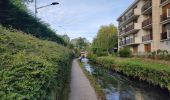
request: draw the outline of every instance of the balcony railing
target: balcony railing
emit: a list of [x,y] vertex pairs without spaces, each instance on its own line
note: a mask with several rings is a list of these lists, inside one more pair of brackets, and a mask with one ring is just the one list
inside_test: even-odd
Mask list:
[[124,31],[119,31],[119,35],[120,35],[124,34]]
[[167,32],[163,32],[162,34],[161,32],[161,40],[168,39],[167,34]]
[[124,41],[120,41],[119,44],[121,46],[123,46],[135,43],[135,42],[134,38],[129,38],[131,39],[128,39]]
[[143,12],[147,10],[151,7],[152,7],[152,2],[151,1],[147,1],[142,8],[142,12]]
[[125,20],[127,20],[133,16],[134,15],[134,11],[131,11],[125,18]]
[[131,25],[126,28],[125,27],[125,32],[128,32],[134,29],[134,24]]
[[152,40],[153,38],[152,34],[150,34],[142,36],[142,42],[144,42]]
[[130,44],[134,43],[134,38],[131,38],[126,40],[126,44]]
[[148,19],[142,22],[142,27],[145,27],[152,24],[152,18],[148,18]]
[[161,21],[165,21],[169,19],[170,19],[170,16],[169,18],[165,12],[164,14],[160,16],[161,20]]
[[170,0],[160,0],[160,4],[164,4],[162,3],[166,2]]

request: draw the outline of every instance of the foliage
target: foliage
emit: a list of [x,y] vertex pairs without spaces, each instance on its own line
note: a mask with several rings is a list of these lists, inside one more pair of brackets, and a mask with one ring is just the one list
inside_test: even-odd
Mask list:
[[105,66],[107,68],[111,68],[113,65],[114,64],[116,63],[114,61],[116,60],[112,57],[108,57],[110,56],[106,57],[99,57],[96,59],[97,63],[100,62],[99,64],[102,66]]
[[88,47],[89,43],[89,41],[85,38],[80,37],[78,38],[72,39],[71,42],[75,47],[81,50],[82,49],[86,49]]
[[117,47],[117,43],[118,45],[117,41],[118,37],[117,33],[117,29],[114,25],[110,24],[111,25],[106,26],[108,25],[104,26],[101,26],[101,27],[98,32],[97,35],[96,39],[95,37],[92,44],[92,46],[93,48],[100,49],[100,48],[105,49],[108,53],[109,51],[109,50],[115,47]]
[[[65,96],[63,89],[64,91],[67,86],[65,85],[68,84],[68,78],[70,70],[71,54],[69,50],[53,42],[45,41],[43,41],[15,30],[8,30],[4,28],[0,27],[0,82],[0,98],[3,100],[37,100],[51,100],[52,98],[53,97],[57,97],[57,99],[62,100],[61,98],[64,94]],[[52,97],[53,91],[56,96],[53,96]]]
[[168,51],[167,50],[163,50],[159,49],[158,50],[147,53],[143,54],[138,53],[136,56],[135,54],[135,56],[143,58],[143,57],[148,58],[162,60],[170,60],[170,55]]
[[0,24],[1,24],[6,27],[10,27],[14,28],[18,30],[20,30],[28,34],[30,34],[42,39],[44,39],[56,42],[60,44],[66,45],[66,44],[62,38],[62,37],[56,34],[55,31],[51,30],[48,24],[47,24],[43,22],[39,19],[34,17],[33,14],[30,13],[26,7],[26,6],[23,1],[30,1],[28,0],[1,0],[0,3]]
[[133,54],[132,53],[129,47],[124,47],[120,49],[119,52],[119,56],[122,57],[129,57]]
[[93,54],[92,52],[88,52],[87,57],[88,58],[93,62],[96,60],[97,56],[98,55]]
[[123,60],[111,57],[101,57],[96,59],[96,62],[104,67],[109,68],[115,71],[120,72],[128,76],[140,79],[140,80],[145,81],[151,84],[162,87],[163,88],[167,88],[170,92],[170,66],[164,64],[149,62],[143,62],[142,60],[138,59],[127,58]]

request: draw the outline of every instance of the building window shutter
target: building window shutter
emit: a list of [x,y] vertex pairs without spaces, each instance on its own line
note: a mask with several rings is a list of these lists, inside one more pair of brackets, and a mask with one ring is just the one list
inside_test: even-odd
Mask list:
[[167,9],[167,17],[170,17],[170,9]]

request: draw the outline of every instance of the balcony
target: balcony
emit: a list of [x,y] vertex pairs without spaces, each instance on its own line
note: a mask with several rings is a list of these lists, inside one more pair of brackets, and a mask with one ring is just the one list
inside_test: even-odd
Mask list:
[[164,13],[164,14],[160,16],[161,24],[166,24],[170,23],[170,17],[167,16],[167,13]]
[[137,33],[140,29],[141,25],[137,24],[139,23],[135,23],[131,25],[126,28],[125,27],[124,33],[119,36],[125,36],[130,34]]
[[152,29],[152,18],[148,18],[148,19],[143,21],[142,24],[142,28],[145,29]]
[[135,9],[126,16],[124,22],[120,23],[119,25],[120,27],[126,25],[131,22],[135,20],[140,16],[140,11],[141,13],[140,9],[136,9],[138,8]]
[[148,1],[144,4],[144,5],[141,10],[142,10],[142,14],[147,15],[147,14],[151,14],[152,12],[152,2],[150,0]]
[[134,39],[135,38],[131,38],[126,40],[126,45],[133,44],[135,42]]
[[120,35],[124,34],[124,31],[119,31],[119,35]]
[[133,30],[134,28],[134,24],[131,25],[126,28],[125,27],[125,32],[128,32]]
[[153,38],[152,34],[150,34],[142,36],[142,42],[146,42],[152,40],[153,40]]
[[162,7],[168,4],[169,2],[170,4],[170,0],[160,0],[160,6]]
[[133,45],[137,44],[135,43],[135,39],[133,38],[132,38],[122,41],[119,42],[119,46],[124,46]]

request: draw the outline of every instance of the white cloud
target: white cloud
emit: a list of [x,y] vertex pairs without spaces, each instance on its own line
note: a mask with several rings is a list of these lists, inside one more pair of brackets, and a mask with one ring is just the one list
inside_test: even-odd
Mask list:
[[[60,5],[52,6],[46,8],[40,9],[39,9],[38,13],[38,17],[39,17],[44,21],[50,24],[53,29],[58,31],[59,34],[65,34],[65,32],[72,38],[76,37],[80,37],[80,36],[88,38],[91,41],[96,34],[100,26],[103,25],[113,23],[117,25],[116,19],[121,13],[133,0],[129,0],[125,2],[124,4],[125,0],[58,0],[60,3]],[[38,0],[38,7],[41,6],[48,4],[55,1],[57,0]],[[29,9],[33,10],[34,12],[34,6],[32,3],[30,6],[29,4]],[[62,29],[57,26],[61,26],[65,28],[65,30]]]

